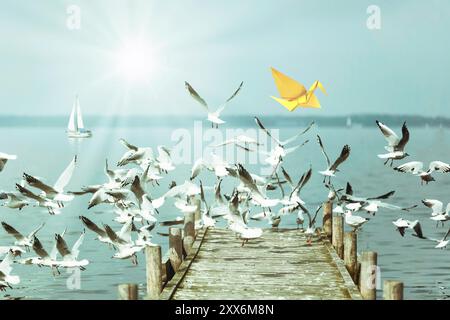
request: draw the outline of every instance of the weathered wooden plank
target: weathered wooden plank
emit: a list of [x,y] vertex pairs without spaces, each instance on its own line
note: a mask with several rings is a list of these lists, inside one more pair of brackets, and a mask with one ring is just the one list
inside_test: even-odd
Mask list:
[[339,258],[329,242],[319,237],[315,239],[311,245],[306,245],[306,237],[300,230],[286,229],[270,229],[264,230],[262,237],[250,241],[242,247],[242,243],[230,230],[216,228],[204,230],[198,237],[194,244],[192,252],[180,266],[179,271],[166,286],[161,295],[161,299],[317,299],[361,299],[358,291],[346,269],[343,261]]

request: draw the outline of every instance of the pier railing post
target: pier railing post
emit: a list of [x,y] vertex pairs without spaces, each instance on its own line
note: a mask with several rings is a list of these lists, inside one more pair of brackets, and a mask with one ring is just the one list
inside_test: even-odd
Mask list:
[[350,232],[346,232],[344,235],[344,263],[346,267],[354,282],[356,283],[357,279],[356,275],[357,263],[357,237],[356,233],[354,231]]
[[336,251],[339,257],[342,259],[344,258],[344,245],[343,236],[344,230],[343,221],[343,217],[339,215],[340,216],[334,216],[332,219],[332,244]]
[[383,286],[383,296],[384,300],[403,300],[403,291],[404,287],[403,282],[391,280],[385,280]]
[[361,258],[360,283],[360,291],[363,299],[368,300],[376,300],[377,266],[377,252],[362,252]]
[[138,285],[136,284],[121,284],[119,285],[118,286],[118,299],[121,300],[138,300]]
[[323,231],[329,240],[332,236],[332,201],[328,201],[323,204],[323,219],[322,221]]
[[169,259],[171,264],[174,271],[175,272],[177,272],[182,262],[183,258],[183,249],[182,230],[179,228],[170,228],[169,231]]
[[184,233],[183,244],[186,255],[188,255],[191,249],[195,239],[195,215],[192,211],[192,213],[186,213],[184,219]]
[[161,248],[158,244],[158,246],[148,246],[145,248],[146,264],[147,288],[147,299],[155,300],[159,299],[160,294],[162,290],[162,263]]

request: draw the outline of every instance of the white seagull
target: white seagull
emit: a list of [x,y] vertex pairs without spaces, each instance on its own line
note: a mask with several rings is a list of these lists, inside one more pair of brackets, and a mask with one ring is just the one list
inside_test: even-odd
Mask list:
[[18,246],[25,247],[27,250],[33,246],[33,242],[34,238],[37,233],[37,232],[41,230],[45,224],[46,223],[41,223],[36,229],[31,232],[30,232],[28,236],[23,235],[13,227],[5,222],[1,222],[1,224],[5,231],[16,239],[14,243],[14,244]]
[[206,110],[208,114],[207,119],[207,120],[211,122],[213,129],[215,124],[216,128],[218,128],[219,124],[224,124],[226,122],[221,119],[220,118],[221,114],[229,102],[234,98],[235,98],[240,91],[243,85],[243,81],[238,88],[226,101],[223,105],[222,105],[215,111],[214,112],[209,109],[208,105],[204,99],[200,96],[188,82],[185,82],[185,85],[186,89],[193,99],[195,100],[203,106]]
[[410,155],[404,151],[405,147],[409,140],[409,131],[407,127],[405,122],[402,127],[402,138],[400,139],[395,132],[388,127],[376,119],[376,123],[387,140],[388,144],[385,148],[388,153],[386,154],[380,154],[377,156],[381,159],[386,159],[385,166],[390,160],[392,166],[394,160],[400,160]]
[[89,264],[89,261],[86,259],[78,260],[78,256],[80,251],[79,249],[84,239],[85,231],[83,231],[80,236],[70,250],[67,245],[67,244],[62,235],[58,234],[55,235],[56,245],[58,251],[63,258],[63,260],[58,263],[58,267],[69,268],[78,268],[81,270],[85,270],[85,266]]
[[12,285],[16,285],[20,283],[20,277],[16,275],[11,275],[13,259],[14,256],[12,252],[8,252],[8,253],[0,264],[0,290],[5,292],[6,288],[12,288],[11,284]]
[[326,178],[328,177],[328,183],[331,183],[331,177],[334,177],[336,172],[339,171],[338,168],[344,161],[346,161],[350,154],[350,147],[347,145],[344,146],[339,157],[337,158],[333,164],[332,165],[330,159],[328,156],[325,150],[321,139],[319,135],[317,135],[317,139],[322,152],[326,160],[327,164],[327,169],[323,171],[319,171],[320,174],[324,176],[323,184],[324,183],[326,182]]
[[42,191],[41,196],[51,200],[56,201],[62,208],[64,202],[68,202],[73,200],[74,195],[70,194],[71,195],[64,194],[64,188],[67,186],[71,179],[76,166],[77,160],[77,156],[75,156],[53,186],[49,186],[38,179],[26,173],[23,174],[24,179],[27,183],[29,185]]
[[428,171],[423,171],[424,163],[419,161],[412,161],[399,166],[394,168],[394,170],[405,173],[410,173],[415,176],[418,176],[421,180],[421,184],[423,185],[424,181],[427,185],[430,182],[436,180],[432,176],[432,172],[450,173],[450,164],[440,161],[432,161],[429,165]]

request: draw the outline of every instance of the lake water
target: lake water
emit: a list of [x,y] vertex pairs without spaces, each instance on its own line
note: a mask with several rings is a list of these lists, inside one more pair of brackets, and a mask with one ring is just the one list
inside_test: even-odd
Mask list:
[[[420,205],[409,213],[380,210],[359,234],[358,251],[371,250],[378,252],[381,279],[397,279],[405,282],[405,298],[410,299],[441,299],[450,293],[449,250],[434,250],[434,243],[417,239],[408,234],[402,239],[391,222],[400,216],[421,220],[425,235],[440,239],[449,227],[436,229],[435,225],[429,218],[429,209],[420,204],[420,200],[426,198],[438,199],[446,203],[450,201],[450,175],[436,174],[437,182],[422,187],[418,179],[409,175],[398,173],[384,166],[375,154],[383,152],[384,139],[374,124],[374,128],[315,128],[308,133],[309,143],[286,158],[284,166],[295,180],[312,165],[314,174],[312,180],[302,194],[302,198],[313,208],[326,199],[327,192],[317,171],[324,169],[325,163],[315,139],[316,132],[320,134],[331,157],[335,159],[344,144],[349,144],[352,149],[350,157],[335,180],[335,184],[344,186],[347,181],[351,182],[357,195],[365,196],[376,195],[395,189],[397,194],[388,202],[401,206]],[[82,186],[106,182],[103,168],[105,157],[109,159],[112,166],[126,150],[117,140],[122,137],[139,146],[171,145],[171,135],[175,128],[161,126],[157,128],[94,128],[94,137],[83,141],[69,141],[62,128],[1,128],[0,134],[3,138],[0,151],[19,155],[19,159],[8,163],[5,169],[0,175],[0,189],[7,191],[12,190],[24,171],[53,183],[75,154],[79,155],[79,164],[67,190],[77,190]],[[81,274],[80,289],[72,289],[67,284],[74,276],[61,269],[61,275],[54,277],[49,269],[30,266],[14,265],[13,273],[21,276],[21,284],[3,294],[34,299],[116,299],[117,293],[116,286],[121,283],[139,283],[144,289],[145,273],[144,254],[138,254],[139,266],[133,266],[129,260],[122,261],[110,259],[114,251],[94,240],[95,235],[88,230],[81,249],[80,258],[86,258],[91,262]],[[44,210],[37,208],[26,208],[20,212],[1,207],[1,221],[6,221],[23,233],[28,233],[42,221],[47,223],[37,235],[47,250],[51,250],[55,232],[61,232],[67,227],[66,239],[70,247],[84,228],[77,216],[84,215],[98,223],[105,222],[117,229],[121,226],[112,221],[114,214],[110,206],[102,205],[87,211],[88,195],[77,198],[67,205],[60,216],[51,216]],[[410,160],[430,161],[435,160],[450,161],[450,131],[437,128],[411,128],[411,139],[407,149],[411,155]],[[180,183],[189,177],[190,163],[180,165],[164,179],[159,187],[148,187],[153,198],[157,197],[167,190],[169,183],[174,180]],[[161,219],[168,219],[180,215],[170,201],[160,210]],[[0,229],[0,245],[13,244],[14,239]],[[298,132],[294,127],[280,130],[280,137],[286,138]],[[281,227],[296,227],[294,216],[283,219]],[[205,184],[212,185],[215,178],[206,172],[200,175]],[[154,241],[162,245],[164,253],[167,249],[167,239],[155,235]],[[234,182],[233,178],[228,178],[224,188],[226,193],[230,192]],[[201,136],[191,136],[191,144],[199,143]],[[194,128],[192,124],[186,124],[186,132],[193,134]],[[259,166],[249,165],[252,170]]]

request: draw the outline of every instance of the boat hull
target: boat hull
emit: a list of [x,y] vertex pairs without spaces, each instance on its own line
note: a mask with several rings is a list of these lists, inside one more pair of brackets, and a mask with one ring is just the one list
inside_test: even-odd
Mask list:
[[68,131],[67,134],[69,138],[88,138],[92,137],[92,133],[91,131],[79,132],[74,132]]

